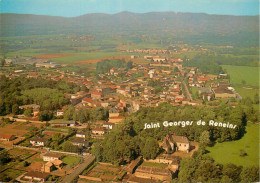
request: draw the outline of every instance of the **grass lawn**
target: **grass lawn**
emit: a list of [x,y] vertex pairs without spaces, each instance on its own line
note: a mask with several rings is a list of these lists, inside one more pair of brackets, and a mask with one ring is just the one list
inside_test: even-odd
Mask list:
[[[246,167],[249,166],[254,165],[259,166],[259,124],[248,123],[247,127],[246,128],[246,132],[247,132],[242,139],[235,141],[219,143],[216,144],[212,147],[208,147],[207,150],[211,151],[208,155],[214,158],[214,160],[218,163],[224,164],[231,163],[238,165],[242,165]],[[244,157],[240,157],[240,151],[241,149],[245,151],[248,155]]]
[[230,80],[232,84],[241,84],[241,83],[243,79],[246,83],[246,85],[255,86],[259,86],[259,69],[258,67],[240,66],[226,65],[222,65],[222,66],[225,71],[226,69],[229,75],[230,73],[230,76],[231,80]]
[[163,168],[169,166],[167,164],[159,163],[148,162],[144,162],[143,161],[142,166],[146,166],[153,167]]
[[66,156],[61,160],[66,164],[72,166],[74,166],[78,164],[80,162],[81,158],[72,156]]

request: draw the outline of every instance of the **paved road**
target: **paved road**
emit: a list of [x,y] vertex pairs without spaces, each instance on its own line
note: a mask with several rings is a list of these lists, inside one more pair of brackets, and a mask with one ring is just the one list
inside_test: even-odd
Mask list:
[[90,154],[91,155],[87,155],[86,158],[85,156],[82,163],[75,169],[70,173],[64,177],[65,178],[61,181],[65,183],[69,183],[73,182],[74,179],[85,169],[95,160],[95,156],[94,156]]
[[184,79],[182,82],[184,86],[185,92],[186,90],[187,97],[189,101],[192,101],[192,97],[185,82]]

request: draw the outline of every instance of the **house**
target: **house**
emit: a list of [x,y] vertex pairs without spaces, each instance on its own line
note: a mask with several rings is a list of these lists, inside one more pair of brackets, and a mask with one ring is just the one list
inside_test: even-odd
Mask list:
[[76,122],[72,120],[70,121],[52,121],[48,122],[50,123],[50,126],[59,127],[64,127],[75,126],[76,124]]
[[10,134],[2,134],[1,132],[0,136],[0,140],[2,140],[11,141],[15,139],[15,136]]
[[55,115],[59,116],[63,116],[64,112],[63,110],[57,110],[57,114]]
[[49,173],[54,170],[56,169],[60,169],[59,170],[63,167],[64,164],[63,161],[55,159],[56,160],[49,161],[45,164],[43,165],[42,170],[43,171]]
[[47,144],[48,139],[36,137],[35,137],[31,139],[30,142],[33,146],[45,146],[46,142]]
[[76,135],[76,137],[81,138],[86,138],[86,133],[84,132],[77,132]]
[[72,144],[76,146],[80,146],[87,147],[89,146],[89,142],[85,140],[87,139],[83,138],[75,137],[77,138],[75,138],[72,140],[71,141]]
[[44,154],[43,157],[43,161],[47,161],[60,160],[63,158],[63,154],[51,152]]
[[166,136],[162,144],[162,148],[169,154],[174,152],[177,151],[189,152],[190,148],[190,143],[187,137],[181,136],[179,136],[171,135],[171,132],[169,132]]
[[34,104],[31,104],[27,105],[19,106],[19,109],[26,109],[30,108],[35,109],[39,109],[40,107],[40,105]]
[[155,56],[154,58],[153,56],[153,61],[156,62],[162,62],[166,61],[166,59],[159,56]]
[[94,92],[91,94],[91,98],[94,99],[101,99],[102,97],[102,93],[100,92]]
[[210,101],[213,95],[213,93],[210,87],[203,87],[199,89],[199,95],[202,96],[203,100],[208,99],[206,100]]
[[48,163],[47,161],[47,163],[43,165],[43,171],[49,173],[54,170],[55,170],[56,167],[55,167],[53,163],[49,161]]
[[107,129],[112,130],[113,129],[114,123],[106,122],[104,122],[102,127],[106,128]]
[[92,133],[95,135],[104,135],[105,133],[105,128],[101,127],[97,127],[92,129]]
[[114,107],[110,109],[109,112],[109,118],[112,117],[118,117],[120,112],[118,108]]
[[50,174],[44,172],[40,172],[33,171],[29,172],[28,171],[25,175],[24,173],[23,179],[26,179],[30,182],[34,182],[32,181],[37,182],[45,182],[48,178],[50,175]]
[[125,118],[124,116],[117,116],[115,117],[109,117],[109,123],[118,123],[122,122]]
[[87,106],[94,107],[95,105],[93,100],[87,97],[86,97],[82,99],[82,102],[84,106]]

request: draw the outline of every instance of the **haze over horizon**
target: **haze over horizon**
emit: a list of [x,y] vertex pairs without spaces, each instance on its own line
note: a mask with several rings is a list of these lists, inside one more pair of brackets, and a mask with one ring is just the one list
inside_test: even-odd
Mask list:
[[190,13],[201,13],[221,15],[259,15],[259,4],[258,0],[214,0],[213,2],[209,0],[198,0],[195,2],[191,0],[166,0],[162,1],[158,0],[137,0],[139,1],[131,0],[63,0],[0,0],[0,12],[3,13],[31,14],[40,15],[46,15],[68,17],[75,17],[80,16],[85,14],[96,13],[116,14],[125,11],[136,13],[161,12],[165,12],[169,11],[173,12]]

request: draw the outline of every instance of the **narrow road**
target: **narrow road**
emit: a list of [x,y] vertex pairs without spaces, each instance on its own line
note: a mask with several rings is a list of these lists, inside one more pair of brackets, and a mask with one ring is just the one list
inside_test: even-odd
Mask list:
[[185,82],[184,79],[182,82],[184,86],[185,92],[186,90],[187,97],[189,101],[192,101],[192,97]]
[[74,170],[69,174],[66,175],[62,181],[62,182],[66,183],[70,183],[73,182],[74,179],[85,169],[95,160],[95,156],[94,156],[90,154],[85,157],[84,158],[82,163]]

